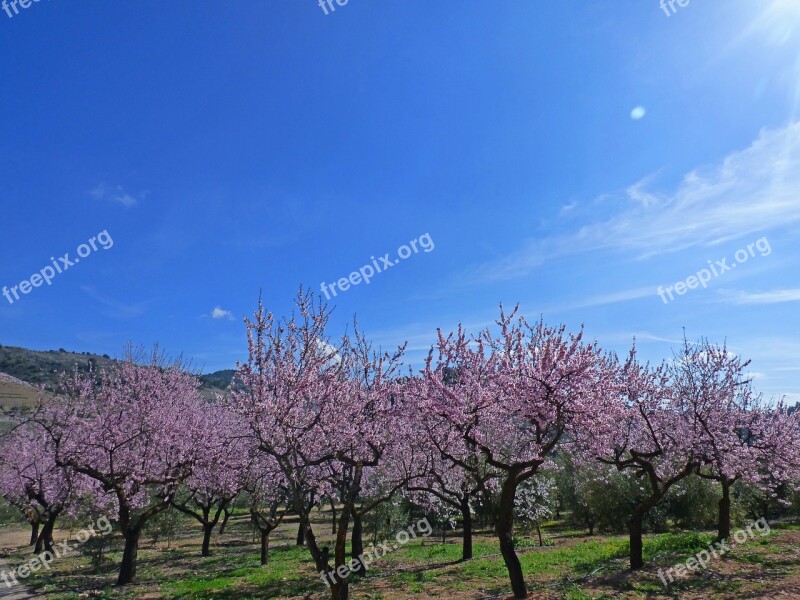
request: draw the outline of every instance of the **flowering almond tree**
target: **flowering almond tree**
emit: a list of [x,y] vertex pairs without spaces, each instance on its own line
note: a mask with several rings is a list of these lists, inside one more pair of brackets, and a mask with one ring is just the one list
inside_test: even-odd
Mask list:
[[212,427],[207,431],[201,453],[198,457],[191,474],[182,486],[181,491],[172,498],[172,503],[175,508],[197,520],[203,528],[203,539],[201,555],[205,557],[210,556],[210,542],[213,531],[225,511],[243,488],[252,450],[250,440],[242,436],[247,427],[220,405],[208,405],[206,418]]
[[250,460],[243,479],[244,490],[249,494],[251,523],[259,533],[261,548],[261,566],[267,566],[269,561],[269,536],[282,522],[286,514],[285,506],[287,502],[289,487],[275,461],[273,457],[266,454],[260,454]]
[[[70,505],[79,486],[78,477],[70,468],[56,465],[51,442],[45,432],[35,424],[22,424],[0,442],[0,494],[11,504],[21,511],[32,526],[31,545],[35,545],[35,553],[53,550],[53,531],[56,520]],[[43,526],[40,534],[39,526]]]
[[[475,449],[496,474],[500,492],[493,506],[496,532],[515,598],[527,597],[527,588],[513,541],[515,499],[518,487],[536,474],[564,437],[573,429],[587,427],[602,429],[612,426],[613,415],[600,404],[609,396],[604,393],[608,379],[600,351],[596,345],[583,343],[583,334],[567,334],[564,327],[550,328],[541,323],[531,326],[514,311],[508,315],[501,309],[498,335],[494,337],[488,329],[473,339],[460,328],[446,337],[439,331],[439,362],[434,366],[431,351],[425,371],[428,392],[420,400],[420,411],[426,411],[452,426],[468,446]],[[474,477],[482,477],[481,466],[443,449],[442,456]]]
[[[340,349],[330,358],[339,362],[343,372],[343,385],[333,417],[323,422],[322,428],[334,457],[327,465],[326,475],[331,488],[338,491],[343,507],[337,528],[335,553],[345,552],[348,519],[354,520],[351,541],[351,557],[357,560],[363,553],[363,520],[368,513],[389,500],[407,483],[410,474],[407,467],[414,464],[414,447],[408,435],[408,422],[403,411],[401,385],[396,379],[404,347],[399,348],[393,353],[374,351],[354,321],[352,335],[343,336]],[[360,561],[356,572],[364,574],[364,566]]]
[[747,377],[747,369],[750,363],[729,352],[725,346],[717,346],[705,341],[694,345],[685,342],[682,353],[672,364],[671,369],[676,393],[693,408],[700,430],[696,451],[701,462],[697,472],[701,477],[719,482],[722,489],[718,517],[718,540],[729,539],[731,531],[731,488],[736,481],[743,479],[769,493],[785,482],[797,479],[800,428],[796,418],[792,418],[784,406],[779,405],[773,409],[760,404]]
[[635,348],[624,365],[619,365],[615,356],[608,359],[608,370],[617,374],[617,383],[611,397],[619,404],[612,412],[617,415],[616,428],[602,431],[592,428],[584,430],[585,439],[580,440],[583,450],[591,452],[604,464],[615,466],[619,471],[628,471],[641,481],[640,494],[635,500],[628,522],[630,542],[630,565],[633,570],[643,567],[643,519],[662,500],[673,485],[695,472],[700,463],[697,452],[701,418],[709,414],[702,412],[707,408],[684,400],[675,390],[666,364],[654,369],[637,361]]
[[[473,512],[476,502],[486,502],[496,491],[496,471],[488,465],[476,447],[465,442],[459,430],[448,421],[420,411],[415,411],[411,418],[413,423],[408,429],[417,432],[416,445],[424,452],[426,459],[417,463],[417,467],[412,470],[414,474],[405,489],[405,494],[415,503],[443,519],[451,520],[460,515],[462,527],[462,562],[473,558]],[[424,396],[425,381],[413,380],[406,385],[406,394],[411,398]],[[462,468],[461,464],[470,465],[468,469]],[[458,460],[448,460],[448,456]]]
[[[435,514],[441,519],[451,521],[453,525],[455,517],[460,517],[462,528],[462,562],[473,558],[473,514],[475,504],[482,499],[481,493],[487,484],[486,480],[474,481],[473,474],[445,461],[439,460],[426,473],[411,480],[406,488],[406,494],[414,503]],[[487,479],[494,475],[486,474]]]
[[[543,538],[541,530],[541,523],[553,515],[553,506],[556,501],[556,483],[555,478],[551,475],[547,477],[543,476],[528,480],[519,487],[515,503],[515,509],[518,516],[523,520],[534,525],[537,532],[540,547],[544,546]],[[549,471],[555,470],[555,465],[550,465]]]
[[[246,419],[259,451],[274,460],[287,486],[288,503],[298,515],[309,551],[319,572],[326,574],[333,600],[345,600],[349,595],[348,576],[342,576],[336,571],[348,562],[346,543],[351,521],[355,520],[352,542],[353,555],[360,554],[363,549],[360,521],[364,514],[393,495],[403,482],[395,481],[387,492],[363,501],[362,494],[388,456],[399,430],[397,388],[394,379],[403,349],[394,354],[374,353],[357,329],[351,337],[343,336],[338,346],[331,345],[326,334],[329,313],[324,305],[315,303],[312,295],[301,290],[296,301],[297,313],[277,323],[260,302],[253,319],[246,321],[249,344],[249,360],[237,370],[238,384],[230,389],[231,408]],[[333,549],[321,546],[311,525],[309,500],[337,496],[342,502]]]
[[730,511],[731,504],[730,491],[734,483],[743,478],[757,485],[762,483],[759,473],[759,449],[754,445],[760,415],[746,372],[749,363],[729,352],[725,346],[715,346],[706,341],[693,345],[684,340],[684,347],[670,367],[675,394],[696,414],[699,430],[698,443],[695,451],[699,461],[698,475],[703,478],[718,481],[722,489],[718,515],[718,537],[720,541],[730,537],[731,520]]
[[776,496],[776,488],[788,482],[796,491],[800,485],[800,411],[789,409],[781,399],[775,406],[763,406],[756,412],[756,416],[748,422],[752,430],[753,445],[757,451],[758,473],[761,487]]
[[129,584],[136,575],[138,543],[143,528],[148,520],[167,508],[180,483],[188,478],[202,453],[209,425],[203,400],[199,395],[197,379],[177,364],[166,365],[155,351],[148,364],[139,364],[132,355],[111,369],[62,378],[60,396],[41,405],[33,418],[48,432],[53,447],[55,464],[73,470],[97,481],[103,493],[110,495],[116,505],[119,523],[125,542],[117,585]]
[[[348,382],[341,362],[324,334],[329,315],[324,306],[314,304],[312,294],[300,291],[296,303],[298,313],[280,322],[264,310],[261,300],[252,320],[246,320],[249,348],[249,362],[239,365],[236,376],[236,385],[231,386],[229,402],[232,410],[244,417],[258,450],[274,460],[287,485],[288,504],[298,515],[307,545],[318,572],[331,572],[330,550],[320,545],[312,527],[307,497],[322,498],[333,492],[324,477],[324,467],[336,457],[340,447],[330,435],[331,423],[341,423],[342,415],[338,413],[340,403],[345,403]],[[333,600],[347,599],[347,580],[334,574],[330,589]],[[334,558],[336,568],[345,564],[345,546],[337,544]]]

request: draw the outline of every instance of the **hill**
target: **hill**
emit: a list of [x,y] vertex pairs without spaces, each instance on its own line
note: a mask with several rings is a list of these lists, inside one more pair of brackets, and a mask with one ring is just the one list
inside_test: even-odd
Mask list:
[[[11,377],[0,378],[0,407],[9,407],[16,403],[20,409],[31,405],[30,393],[35,401],[36,391],[24,384],[29,384],[33,386],[44,385],[46,389],[53,391],[56,387],[59,373],[72,371],[76,369],[84,374],[90,370],[111,366],[115,361],[107,355],[98,355],[85,352],[81,353],[68,351],[62,348],[58,350],[37,351],[24,348],[0,345],[0,373]],[[205,397],[210,398],[226,389],[234,374],[234,370],[222,370],[210,374],[198,375],[202,385],[201,391]]]
[[8,375],[0,373],[0,412],[5,413],[14,413],[27,410],[35,406],[38,396],[38,390],[33,386]]

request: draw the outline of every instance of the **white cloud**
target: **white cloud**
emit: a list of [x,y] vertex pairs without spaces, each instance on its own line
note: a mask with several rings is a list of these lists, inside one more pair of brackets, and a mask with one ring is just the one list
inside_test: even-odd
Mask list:
[[222,309],[220,306],[216,306],[211,313],[211,317],[214,319],[223,319],[234,320],[234,316],[232,312],[227,310]]
[[334,346],[323,340],[317,339],[316,342],[317,348],[322,352],[328,357],[330,363],[337,364],[337,365],[341,363],[341,357],[338,351]]
[[570,202],[561,206],[559,213],[562,217],[574,211],[574,209],[578,206],[578,202],[574,200]]
[[655,287],[644,287],[635,289],[626,290],[619,292],[594,296],[573,304],[563,305],[559,306],[554,312],[612,304],[630,301],[648,297],[658,298],[657,292]]
[[796,404],[800,404],[800,393],[786,393],[784,394],[779,394],[779,398],[780,397],[784,399],[787,406],[791,406]]
[[120,185],[110,187],[103,183],[100,183],[88,193],[97,200],[105,200],[121,204],[127,208],[135,206],[139,201],[144,199],[148,194],[147,190],[134,195],[128,192]]
[[106,188],[105,184],[101,183],[94,188],[89,192],[93,197],[97,199],[101,199],[105,196],[107,188]]
[[646,111],[645,107],[641,106],[637,106],[630,112],[631,119],[636,120],[640,120],[646,115]]
[[800,204],[797,200],[797,191],[800,187],[800,121],[777,130],[763,130],[749,148],[732,153],[715,166],[691,171],[684,176],[680,184],[670,192],[652,191],[652,176],[630,185],[621,199],[622,206],[605,220],[588,223],[578,230],[564,235],[528,241],[523,247],[501,259],[479,265],[468,279],[480,282],[508,280],[526,276],[539,265],[558,257],[607,250],[631,253],[638,259],[674,252],[696,246],[709,246],[767,230],[794,225],[800,222]]
[[110,200],[121,204],[126,207],[131,207],[137,204],[138,200],[129,194],[124,192],[119,192],[111,195]]
[[776,290],[763,292],[725,291],[721,292],[726,301],[733,304],[741,305],[764,304],[773,304],[800,301],[800,287],[794,289]]

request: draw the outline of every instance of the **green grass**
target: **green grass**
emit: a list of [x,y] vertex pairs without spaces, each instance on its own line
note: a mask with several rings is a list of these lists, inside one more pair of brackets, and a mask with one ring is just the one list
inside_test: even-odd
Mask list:
[[[143,597],[173,600],[243,600],[284,597],[311,597],[317,600],[327,597],[327,589],[315,571],[307,548],[293,546],[294,525],[285,525],[270,554],[270,565],[260,566],[258,549],[248,537],[245,523],[231,523],[232,530],[209,558],[199,558],[196,542],[181,541],[179,548],[141,548],[137,586],[115,589],[113,582],[120,555],[116,550],[102,568],[91,567],[86,556],[63,560],[50,574],[39,574],[29,581],[50,600],[77,600],[81,598],[106,598],[110,600],[139,600]],[[535,536],[520,537],[519,558],[530,590],[573,600],[655,597],[666,592],[655,573],[657,568],[672,566],[707,548],[714,538],[711,534],[673,533],[646,536],[643,544],[647,569],[633,574],[628,571],[628,541],[626,536],[585,536],[554,526],[546,528],[551,546],[535,547]],[[474,538],[474,559],[461,563],[461,542],[451,537],[445,545],[432,538],[414,540],[374,562],[365,578],[350,577],[353,600],[381,600],[401,592],[409,598],[446,597],[472,598],[484,595],[504,595],[509,593],[508,575],[495,538],[485,533]],[[796,570],[800,560],[787,550],[790,544],[778,534],[752,539],[729,555],[726,565],[740,564],[743,573],[756,571],[780,575]],[[689,579],[674,582],[665,595],[673,599],[690,590],[709,598],[720,598],[758,583],[711,576],[708,572],[697,572]],[[21,553],[13,557],[12,564],[28,558]]]

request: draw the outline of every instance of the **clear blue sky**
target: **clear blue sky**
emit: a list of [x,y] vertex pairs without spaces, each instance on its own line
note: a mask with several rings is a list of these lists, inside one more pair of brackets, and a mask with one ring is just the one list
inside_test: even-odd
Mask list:
[[[528,317],[580,327],[608,348],[623,352],[635,335],[646,357],[668,357],[683,335],[727,342],[733,351],[752,358],[756,385],[768,395],[800,400],[800,260],[800,3],[790,0],[691,1],[668,16],[655,0],[464,1],[352,0],[326,15],[314,0],[225,1],[187,0],[90,2],[43,0],[11,17],[0,11],[0,192],[1,196],[0,285],[11,288],[90,239],[107,230],[114,246],[92,252],[80,262],[14,301],[0,295],[0,343],[41,349],[62,348],[119,355],[126,341],[182,352],[207,371],[232,366],[246,351],[242,317],[254,309],[260,289],[269,308],[283,314],[301,284],[318,290],[426,233],[436,245],[335,296],[334,334],[357,312],[362,328],[384,347],[409,340],[413,362],[425,354],[438,326],[451,328],[459,319],[474,328],[493,321],[499,303],[520,304]],[[765,237],[746,262],[665,303],[656,292],[696,273]]]

